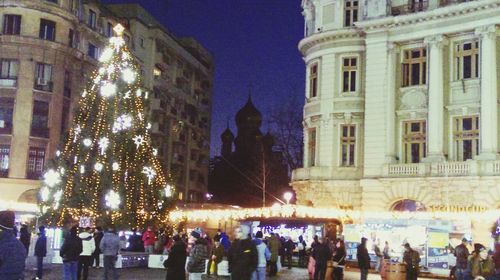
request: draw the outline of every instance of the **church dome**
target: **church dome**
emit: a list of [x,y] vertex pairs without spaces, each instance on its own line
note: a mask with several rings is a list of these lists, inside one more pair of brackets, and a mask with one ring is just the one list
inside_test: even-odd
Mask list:
[[233,141],[235,137],[231,130],[230,130],[228,126],[225,131],[221,134],[221,137],[220,135],[222,141]]
[[262,122],[262,115],[260,111],[256,108],[252,102],[250,95],[247,102],[241,109],[240,109],[236,115],[236,123],[238,127],[253,127],[258,128],[261,126]]

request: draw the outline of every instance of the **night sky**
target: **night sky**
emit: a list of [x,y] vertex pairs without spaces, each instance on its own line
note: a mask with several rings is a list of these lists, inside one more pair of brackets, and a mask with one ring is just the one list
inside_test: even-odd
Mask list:
[[[250,88],[254,104],[264,115],[264,134],[267,130],[266,114],[290,98],[295,96],[302,104],[304,92],[304,65],[297,47],[298,43],[303,36],[303,19],[301,13],[300,0],[140,0],[107,0],[103,3],[139,3],[168,29],[179,37],[189,36],[194,38],[213,54],[215,61],[214,94],[213,98],[211,155],[220,154],[220,135],[226,127],[226,121],[230,117],[230,127],[236,135],[234,119],[235,114],[246,102]],[[302,114],[302,106],[295,109],[298,114]]]

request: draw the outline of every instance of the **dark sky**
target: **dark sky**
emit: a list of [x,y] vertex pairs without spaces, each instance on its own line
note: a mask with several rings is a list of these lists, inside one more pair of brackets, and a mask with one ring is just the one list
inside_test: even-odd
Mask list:
[[[220,135],[226,127],[226,120],[230,117],[230,127],[236,135],[234,119],[235,114],[246,102],[250,87],[252,92],[252,98],[257,108],[263,113],[265,126],[270,111],[292,97],[303,100],[304,88],[304,65],[297,46],[303,35],[303,19],[301,15],[300,0],[134,0],[106,0],[105,3],[139,3],[172,32],[180,37],[187,36],[193,37],[214,55],[215,63],[214,92],[213,100],[211,155],[218,154],[220,150]],[[302,107],[296,109],[298,114],[302,114]],[[267,132],[267,127],[264,127],[262,132]]]

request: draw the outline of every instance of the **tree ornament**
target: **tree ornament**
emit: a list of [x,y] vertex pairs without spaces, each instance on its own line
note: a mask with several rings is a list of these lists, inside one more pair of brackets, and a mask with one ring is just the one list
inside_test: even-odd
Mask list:
[[105,48],[101,55],[99,59],[100,62],[105,62],[109,61],[112,57],[114,53],[113,49],[108,47],[106,48]]
[[143,169],[142,173],[145,174],[148,179],[148,184],[151,184],[152,179],[157,175],[155,170],[152,168],[148,166],[149,167],[143,167]]
[[49,198],[50,194],[50,192],[49,188],[44,186],[44,187],[41,188],[40,193],[40,197],[42,201],[47,202]]
[[122,71],[122,78],[125,82],[129,84],[133,83],[136,79],[136,75],[135,71],[130,68],[127,68]]
[[113,133],[116,133],[122,130],[124,130],[130,128],[132,125],[132,117],[129,115],[125,114],[118,117],[118,118],[115,122],[112,129]]
[[83,140],[83,142],[84,146],[89,147],[91,146],[92,142],[93,141],[89,138],[87,138]]
[[112,83],[106,82],[101,87],[100,93],[103,97],[107,98],[112,96],[116,94],[116,89],[117,91],[116,85]]
[[95,162],[94,169],[99,172],[102,171],[103,167],[104,167],[102,163],[98,162],[96,164]]
[[121,199],[119,194],[113,190],[110,190],[105,196],[105,202],[106,206],[113,210],[117,209],[119,206],[121,202]]
[[134,143],[136,144],[136,148],[140,148],[138,147],[145,142],[144,139],[144,137],[140,135],[136,135],[133,139]]
[[103,155],[106,149],[108,148],[109,144],[109,139],[107,137],[103,137],[99,139],[98,145],[100,150],[100,154]]
[[115,161],[112,165],[112,170],[115,171],[119,170],[119,164],[116,162]]
[[61,177],[59,173],[53,169],[49,169],[44,175],[44,182],[47,186],[52,187],[53,187],[60,183],[61,181]]
[[80,172],[81,174],[85,173],[85,166],[84,165],[80,165]]

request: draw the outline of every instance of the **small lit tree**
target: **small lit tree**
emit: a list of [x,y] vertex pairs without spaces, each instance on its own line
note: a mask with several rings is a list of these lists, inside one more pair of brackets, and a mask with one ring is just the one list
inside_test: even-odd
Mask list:
[[96,221],[101,224],[113,223],[122,227],[142,226],[147,223],[153,223],[166,220],[169,200],[174,189],[167,183],[167,179],[156,156],[157,151],[152,147],[149,130],[151,126],[146,120],[144,100],[148,98],[148,93],[141,88],[140,71],[122,36],[124,28],[118,24],[114,29],[116,36],[109,39],[109,44],[100,57],[98,70],[94,72],[79,100],[79,105],[62,151],[58,153],[51,167],[46,171],[40,192],[41,203],[43,216],[49,224],[59,225],[84,219]]

